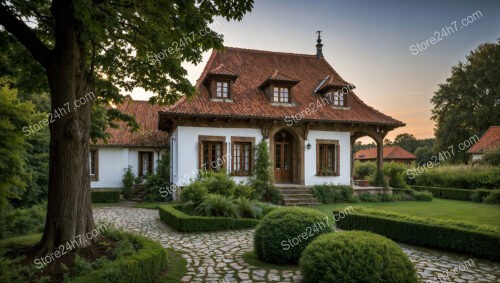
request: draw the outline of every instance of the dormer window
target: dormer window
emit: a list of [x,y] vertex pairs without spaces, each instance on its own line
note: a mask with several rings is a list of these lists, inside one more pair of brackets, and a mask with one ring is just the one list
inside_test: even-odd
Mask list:
[[318,84],[313,93],[324,96],[326,92],[326,99],[328,99],[331,106],[336,107],[348,108],[348,92],[355,88],[355,86],[342,80],[341,78],[333,77],[335,76],[328,75]]
[[295,85],[299,83],[299,80],[293,78],[276,70],[273,74],[266,79],[259,87],[266,95],[270,102],[280,105],[283,103],[292,104],[293,102],[293,96],[292,89]]
[[216,81],[216,98],[226,99],[230,97],[230,82],[228,81]]
[[345,97],[346,94],[343,94],[341,91],[337,91],[333,96],[333,106],[344,107],[346,106],[345,103],[346,100]]
[[289,100],[289,87],[275,87],[277,86],[273,87],[273,102],[287,103],[291,102]]

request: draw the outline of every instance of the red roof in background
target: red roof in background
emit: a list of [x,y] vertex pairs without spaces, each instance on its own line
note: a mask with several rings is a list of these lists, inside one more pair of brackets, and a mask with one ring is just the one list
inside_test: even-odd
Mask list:
[[483,153],[490,150],[495,149],[500,147],[500,126],[490,126],[489,128],[484,135],[480,138],[478,142],[473,145],[467,152],[473,154],[478,154]]
[[117,105],[116,108],[126,114],[134,116],[137,123],[139,124],[140,128],[137,132],[132,133],[125,122],[116,123],[120,126],[116,129],[112,128],[108,128],[107,131],[110,135],[110,137],[107,144],[102,141],[98,141],[96,145],[109,146],[125,146],[148,147],[159,147],[157,146],[165,147],[168,143],[168,138],[167,133],[158,130],[158,112],[160,109],[160,105],[153,105],[145,101],[127,99],[122,103]]
[[[318,98],[313,92],[320,82],[329,74],[332,82],[345,82],[324,58],[319,58],[315,55],[296,54],[227,47],[225,50],[220,51],[214,50],[203,72],[197,82],[198,95],[189,100],[184,96],[173,105],[162,108],[161,111],[168,115],[209,116],[252,118],[281,119],[293,116],[305,110],[312,103],[316,103]],[[350,109],[336,109],[325,105],[310,115],[302,118],[302,120],[383,124],[398,127],[403,126],[403,123],[384,114],[368,106],[351,91],[348,100]],[[207,75],[221,64],[230,71],[238,75],[234,85],[234,91],[231,95],[232,102],[212,101],[206,87],[203,82]],[[300,81],[292,89],[294,105],[290,106],[281,106],[273,105],[259,87],[274,74],[279,77],[286,76]]]
[[[416,156],[405,150],[399,146],[388,146],[383,148],[383,159],[411,159],[415,160]],[[377,158],[377,148],[366,149],[360,150],[355,153],[355,159],[362,160],[369,160]]]

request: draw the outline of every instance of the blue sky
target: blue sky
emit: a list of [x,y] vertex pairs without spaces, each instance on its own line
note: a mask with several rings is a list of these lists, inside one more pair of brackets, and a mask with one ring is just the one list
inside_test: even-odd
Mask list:
[[[495,42],[500,36],[500,1],[473,0],[467,1],[411,1],[401,0],[373,1],[365,0],[343,1],[256,0],[253,11],[245,16],[241,22],[228,22],[220,18],[214,29],[224,35],[225,45],[246,48],[297,53],[315,54],[316,30],[322,30],[324,56],[344,79],[356,85],[356,94],[371,106],[406,123],[406,127],[391,132],[388,137],[392,139],[398,133],[409,132],[420,138],[432,137],[434,124],[430,119],[432,106],[429,101],[438,85],[449,76],[451,67],[464,59],[469,52],[483,42]],[[456,30],[446,36],[442,35],[439,41],[413,56],[409,46],[431,39],[436,32],[448,27],[455,29],[454,22],[456,21]],[[194,83],[201,72],[209,56],[207,52],[202,63],[197,66],[186,64],[190,81]],[[140,90],[135,90],[131,95],[137,99],[146,99],[150,95]],[[476,13],[476,19],[462,27],[461,21]]]

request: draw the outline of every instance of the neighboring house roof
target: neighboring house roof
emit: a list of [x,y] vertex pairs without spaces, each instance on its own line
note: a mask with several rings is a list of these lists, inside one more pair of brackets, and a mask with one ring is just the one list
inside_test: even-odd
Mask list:
[[471,154],[480,154],[490,150],[492,150],[500,147],[500,126],[491,126],[486,132],[467,152]]
[[[311,103],[316,103],[319,97],[314,92],[322,80],[329,76],[326,83],[334,85],[347,84],[323,57],[319,57],[315,55],[297,54],[228,47],[220,51],[214,50],[196,85],[198,92],[196,96],[191,99],[183,97],[173,105],[162,108],[161,112],[166,115],[177,116],[235,117],[245,118],[282,119],[296,115],[308,108]],[[350,90],[348,99],[350,108],[344,109],[336,109],[326,105],[320,108],[315,107],[310,115],[302,117],[302,121],[316,121],[381,124],[396,127],[404,126],[403,123],[384,114],[367,105]],[[213,73],[219,73],[237,75],[231,95],[231,102],[215,101],[211,99],[207,88],[203,83],[206,77]],[[298,83],[292,88],[293,105],[275,105],[269,101],[265,94],[259,87],[268,79],[293,81]]]
[[[388,146],[383,148],[383,159],[392,160],[390,159],[398,160],[405,159],[412,160],[416,160],[416,156],[405,150],[399,146]],[[377,158],[377,148],[366,149],[360,150],[355,153],[355,159],[360,160],[372,160]]]
[[125,99],[123,103],[116,105],[116,108],[125,114],[133,116],[140,127],[140,129],[136,132],[132,133],[130,129],[125,122],[118,122],[119,128],[109,128],[105,131],[110,134],[107,144],[102,141],[98,141],[96,145],[105,146],[123,146],[165,148],[168,144],[168,138],[167,133],[158,130],[158,112],[160,109],[160,105],[153,105],[146,101],[142,101],[129,99]]

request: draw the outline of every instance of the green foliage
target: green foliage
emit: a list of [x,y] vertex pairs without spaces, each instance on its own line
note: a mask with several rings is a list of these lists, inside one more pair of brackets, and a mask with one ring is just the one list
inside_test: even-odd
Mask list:
[[352,201],[353,194],[353,190],[351,186],[343,185],[324,184],[322,185],[315,185],[312,189],[315,198],[319,200],[321,203],[326,204],[333,203],[348,202]]
[[120,191],[118,190],[108,189],[110,190],[104,189],[96,189],[91,191],[91,197],[92,203],[114,203],[119,202],[120,198]]
[[12,237],[12,236],[29,234],[30,233],[40,232],[43,228],[45,223],[46,211],[47,203],[42,203],[35,206],[28,208],[7,209],[3,217],[4,221],[4,225],[0,226],[0,238]]
[[252,187],[255,191],[256,197],[264,201],[270,201],[275,198],[276,192],[272,189],[274,189],[273,182],[273,176],[271,172],[271,162],[269,154],[269,150],[267,142],[263,140],[257,144],[256,149],[256,158],[254,172],[253,176],[250,178],[249,182]]
[[197,180],[184,187],[181,192],[180,197],[181,202],[191,202],[196,205],[197,205],[202,202],[204,197],[208,194],[208,190],[204,184],[201,181]]
[[447,150],[451,146],[455,146],[455,154],[448,160],[455,163],[468,161],[469,155],[464,151],[457,150],[459,144],[473,136],[485,132],[490,125],[500,125],[500,106],[499,102],[500,70],[497,66],[500,59],[500,40],[495,43],[486,43],[479,46],[467,56],[465,63],[460,62],[452,68],[451,75],[444,83],[440,84],[431,101],[433,105],[432,118],[436,123],[435,134],[436,138],[435,151]]
[[[4,212],[8,198],[18,199],[20,194],[26,189],[26,184],[24,180],[30,177],[26,175],[25,167],[26,162],[23,157],[25,156],[27,147],[26,138],[28,126],[32,121],[30,120],[31,116],[34,111],[34,105],[28,102],[20,102],[17,96],[17,91],[10,88],[6,79],[0,77],[0,133],[1,131],[0,145],[0,226],[3,225],[1,216]],[[25,132],[20,130],[25,128]]]
[[416,185],[420,186],[441,187],[446,188],[469,189],[487,188],[490,189],[500,188],[500,167],[484,166],[467,166],[463,165],[461,166],[442,166],[425,170],[419,174],[412,174],[416,173],[410,169],[410,175],[415,175],[415,181]]
[[490,194],[483,199],[483,202],[489,204],[500,204],[500,190],[491,190]]
[[201,216],[227,217],[231,217],[238,218],[239,216],[239,211],[236,205],[233,201],[233,198],[217,194],[209,194],[204,197],[202,201],[195,209],[195,214]]
[[236,186],[235,181],[225,172],[206,172],[201,175],[199,180],[208,190],[209,194],[218,194],[227,196],[231,196],[231,194]]
[[407,186],[405,176],[406,178],[406,166],[400,163],[394,162],[387,162],[389,163],[384,163],[383,170],[385,176],[387,177],[389,186],[395,188],[406,188]]
[[412,189],[412,194],[415,200],[418,201],[432,201],[433,197],[432,193],[431,193],[427,191],[413,191]]
[[266,187],[266,189],[264,193],[261,198],[264,201],[270,202],[271,203],[280,205],[282,204],[284,200],[282,195],[280,191],[277,187],[273,186],[269,186],[271,187]]
[[362,162],[358,160],[357,159],[354,163],[354,173],[355,179],[361,180],[365,180],[368,176],[375,174],[377,167],[375,162]]
[[123,171],[125,172],[122,178],[123,187],[122,189],[122,193],[126,199],[132,198],[135,175],[132,171],[132,169],[130,165]]
[[366,209],[364,208],[357,208],[355,212],[347,215],[336,223],[339,228],[349,230],[361,230],[370,231],[387,237],[395,241],[433,248],[441,249],[471,254],[489,259],[496,260],[500,260],[500,238],[499,234],[500,230],[496,227],[484,225],[480,225],[459,221],[444,220],[433,218],[427,218],[417,217],[396,213]]
[[[412,186],[413,189],[420,191],[424,190],[429,192],[432,193],[433,197],[446,199],[461,200],[468,201],[473,199],[473,196],[475,192],[480,191],[479,189],[477,190],[454,189],[450,188],[429,187],[427,186]],[[490,190],[483,190],[489,194]],[[481,199],[479,202],[483,201]]]
[[315,237],[332,231],[332,227],[329,225],[327,216],[317,211],[311,209],[294,207],[288,207],[286,208],[279,208],[274,210],[264,217],[256,229],[254,239],[254,251],[259,259],[267,262],[278,263],[297,263],[302,252],[305,248]]
[[[145,200],[150,202],[163,201],[168,201],[172,199],[171,190],[167,190],[171,187],[170,178],[170,162],[169,153],[165,153],[162,157],[158,163],[154,174],[147,176],[147,180],[146,185],[147,193],[145,196]],[[166,195],[159,190],[163,188],[168,195]]]
[[434,153],[432,149],[432,146],[421,146],[416,149],[414,154],[417,158],[417,163],[418,165],[422,165],[430,161],[434,155]]
[[262,208],[258,205],[256,201],[253,201],[246,198],[239,198],[234,200],[234,202],[239,212],[239,216],[245,218],[251,218],[260,219],[264,214],[264,212]]
[[236,198],[244,198],[251,199],[255,198],[255,192],[251,186],[242,184],[238,184],[231,188],[230,195]]
[[500,166],[500,148],[499,148],[492,150],[485,153],[483,155],[481,158],[481,163],[486,165],[493,166]]
[[378,194],[367,193],[363,193],[359,195],[359,198],[361,202],[380,202],[380,198]]
[[374,174],[368,177],[368,180],[371,186],[377,186],[386,188],[387,186],[387,181],[385,177],[383,172],[375,172]]
[[399,134],[395,137],[393,145],[394,144],[399,146],[407,151],[411,153],[414,153],[419,143],[417,139],[411,134],[405,133],[401,134]]
[[256,219],[225,217],[208,217],[188,215],[180,210],[181,205],[163,205],[159,207],[160,219],[165,223],[180,232],[202,232],[224,230],[254,228],[260,221]]
[[299,265],[304,278],[304,282],[391,282],[395,283],[404,282],[418,282],[416,271],[412,263],[398,245],[392,241],[382,236],[373,233],[361,231],[350,231],[346,232],[338,232],[320,236],[308,245],[304,251],[300,259]]

